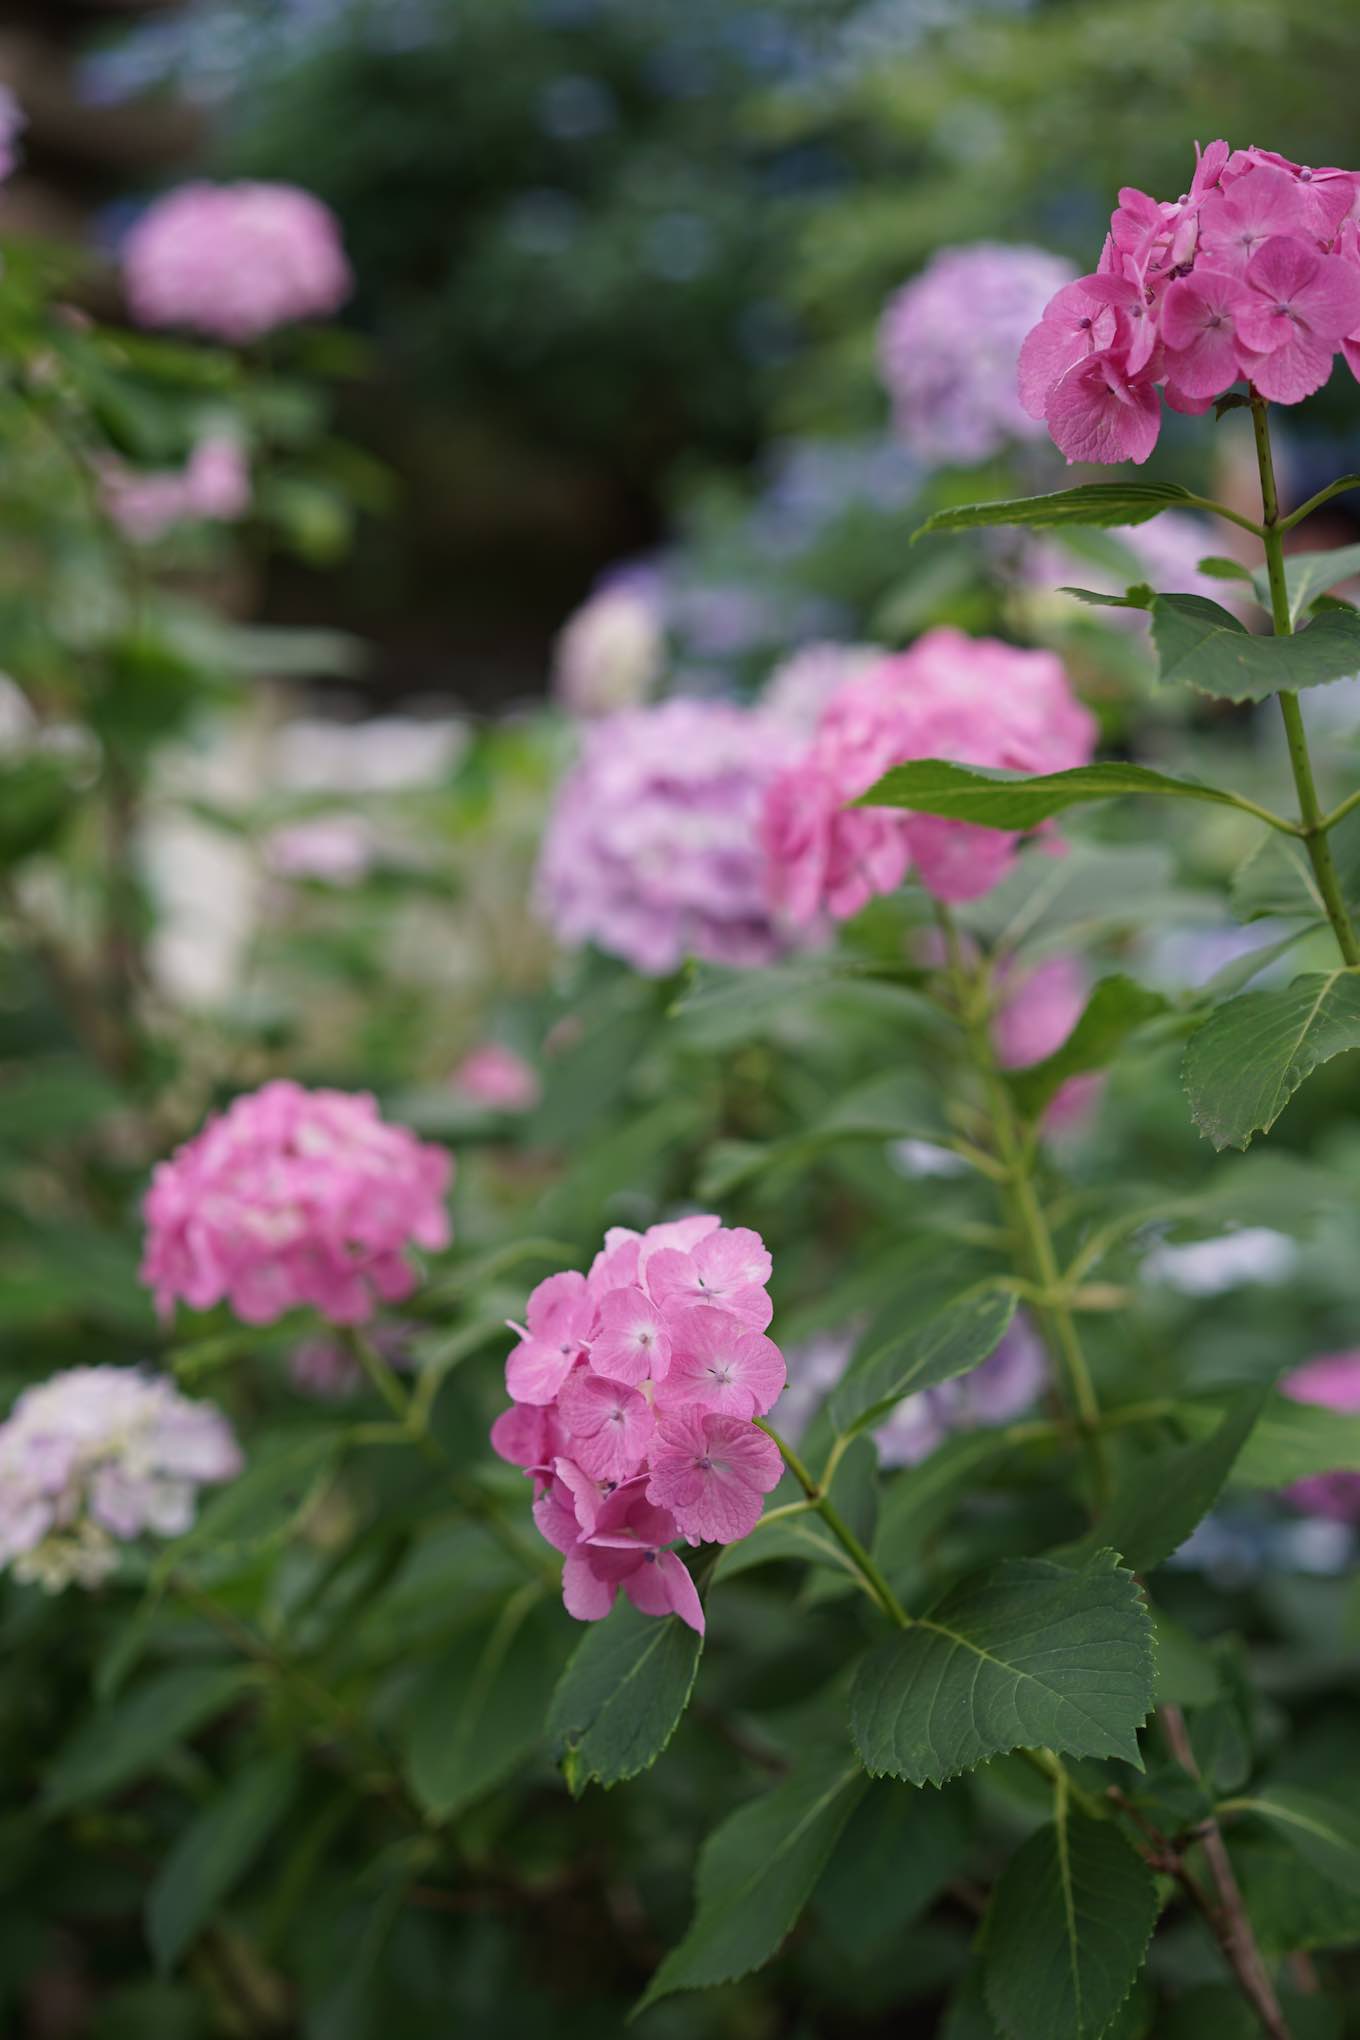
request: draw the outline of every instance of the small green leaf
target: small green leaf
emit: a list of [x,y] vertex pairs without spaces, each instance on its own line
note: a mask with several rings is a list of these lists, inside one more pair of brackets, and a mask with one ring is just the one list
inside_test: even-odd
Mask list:
[[1112,761],[1029,778],[1011,773],[937,760],[922,760],[892,768],[851,806],[862,807],[898,807],[1008,830],[1028,830],[1054,814],[1087,802],[1133,794],[1172,796],[1234,806],[1232,795],[1190,779],[1174,777],[1141,765]]
[[247,1667],[218,1664],[182,1666],[160,1673],[87,1718],[59,1752],[47,1775],[43,1801],[49,1811],[61,1811],[116,1790],[159,1765],[178,1742],[235,1703],[258,1676]]
[[1014,1856],[997,1885],[988,1917],[984,1950],[984,1981],[989,2010],[1009,2040],[1098,2040],[1118,2014],[1142,1967],[1159,1911],[1154,1877],[1113,1823],[1069,1814],[1034,1834]]
[[543,1703],[561,1669],[571,1638],[559,1607],[547,1603],[535,1585],[518,1590],[501,1608],[456,1636],[445,1653],[420,1675],[401,1718],[405,1771],[417,1800],[435,1819],[448,1819],[504,1780],[530,1752],[543,1734]]
[[1127,1039],[1140,1028],[1170,1009],[1163,995],[1143,987],[1125,975],[1114,974],[1098,982],[1072,1032],[1052,1056],[1011,1074],[1008,1081],[1024,1113],[1036,1117],[1070,1077],[1106,1068]]
[[146,1920],[148,1937],[158,1968],[172,1967],[250,1866],[268,1838],[289,1812],[300,1782],[299,1762],[291,1753],[277,1753],[250,1762],[220,1790],[182,1831],[160,1866],[148,1892]]
[[1217,1149],[1248,1146],[1255,1133],[1269,1131],[1305,1078],[1324,1062],[1360,1044],[1360,973],[1340,968],[1330,973],[1301,976],[1284,989],[1250,991],[1218,1007],[1188,1041],[1183,1076],[1195,1123]]
[[1197,562],[1197,572],[1209,578],[1236,581],[1254,585],[1253,571],[1237,559],[1225,556],[1210,555]]
[[851,1694],[852,1729],[866,1769],[920,1783],[939,1783],[1003,1751],[1040,1746],[1083,1756],[1118,1756],[1141,1768],[1136,1735],[1152,1705],[1154,1677],[1151,1620],[1132,1575],[1118,1566],[1114,1553],[1104,1552],[1079,1572],[1039,1558],[1007,1561],[977,1583],[956,1590],[933,1612],[871,1652],[858,1668]]
[[1015,1296],[989,1286],[963,1294],[920,1324],[914,1324],[854,1365],[833,1398],[830,1413],[837,1434],[852,1436],[874,1426],[905,1396],[960,1375],[985,1360],[994,1351],[1008,1329],[1015,1311]]
[[1123,595],[1115,595],[1063,584],[1059,590],[1091,606],[1111,607],[1140,610],[1150,610],[1155,598],[1155,591],[1148,584],[1140,582],[1128,586]]
[[1253,636],[1236,616],[1206,598],[1188,594],[1162,594],[1154,601],[1152,633],[1162,681],[1184,683],[1214,697],[1236,701],[1261,700],[1281,691],[1295,691],[1333,682],[1360,673],[1360,616],[1340,611],[1325,613],[1299,633],[1280,636]]
[[1193,505],[1196,499],[1179,484],[1127,482],[1080,485],[1071,489],[1032,497],[943,508],[929,517],[913,535],[913,543],[924,535],[984,526],[1009,525],[1050,528],[1066,525],[1119,526],[1141,523],[1169,508]]
[[[1272,830],[1234,874],[1230,887],[1234,914],[1245,923],[1265,917],[1321,919],[1326,911],[1311,863],[1302,841]],[[1329,844],[1345,899],[1352,904],[1360,902],[1360,808],[1329,831]]]
[[703,1640],[676,1617],[661,1619],[642,1615],[622,1600],[607,1619],[590,1628],[568,1664],[554,1692],[548,1716],[547,1736],[560,1758],[570,1790],[577,1797],[594,1778],[607,1788],[650,1767],[668,1744],[688,1702],[697,1671]]
[[858,1763],[841,1751],[811,1755],[791,1777],[720,1824],[704,1845],[697,1870],[695,1915],[685,1938],[661,1963],[637,2009],[642,2009],[674,1991],[717,1985],[750,1973],[774,1955],[799,1916],[868,1782]]
[[1360,1814],[1344,1803],[1292,1786],[1276,1785],[1224,1803],[1221,1810],[1254,1814],[1265,1820],[1311,1865],[1334,1883],[1351,1892],[1360,1894]]
[[[1285,559],[1285,578],[1289,601],[1289,616],[1293,625],[1317,597],[1333,589],[1340,583],[1360,575],[1360,544],[1322,551],[1294,553]],[[1259,568],[1251,577],[1260,604],[1268,610],[1272,607],[1268,574],[1266,568]]]
[[1127,1471],[1096,1525],[1079,1544],[1063,1554],[1071,1562],[1083,1560],[1103,1547],[1117,1550],[1127,1565],[1138,1573],[1153,1570],[1183,1544],[1217,1499],[1259,1418],[1269,1392],[1268,1383],[1243,1388],[1230,1399],[1213,1433],[1205,1440],[1148,1457]]
[[[1232,1471],[1231,1481],[1234,1486],[1275,1489],[1314,1475],[1340,1471],[1360,1471],[1360,1414],[1334,1411],[1271,1394]],[[1197,1435],[1208,1434],[1227,1406],[1223,1398],[1206,1398],[1177,1405],[1175,1416],[1182,1427]]]

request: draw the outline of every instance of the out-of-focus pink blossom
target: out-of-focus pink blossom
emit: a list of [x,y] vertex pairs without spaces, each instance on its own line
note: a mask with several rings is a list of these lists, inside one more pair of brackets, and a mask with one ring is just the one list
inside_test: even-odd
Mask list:
[[560,940],[572,946],[591,941],[649,975],[664,975],[690,957],[738,967],[771,962],[790,942],[766,902],[756,830],[766,790],[796,750],[796,738],[772,719],[728,703],[680,698],[603,718],[584,732],[580,758],[559,790],[544,840],[537,880],[539,909]]
[[[1360,1413],[1360,1351],[1346,1351],[1319,1357],[1290,1373],[1280,1383],[1281,1392],[1292,1400],[1348,1415]],[[1360,1523],[1360,1473],[1337,1471],[1303,1478],[1284,1491],[1288,1499],[1309,1513],[1351,1523]]]
[[199,181],[182,185],[150,205],[128,234],[122,252],[125,288],[132,316],[144,326],[185,328],[234,345],[248,343],[288,323],[332,315],[351,294],[352,278],[335,216],[318,198],[292,185],[246,181],[221,185]]
[[1019,350],[1019,390],[1027,412],[1046,420],[1056,443],[1069,459],[1107,463],[1146,460],[1159,435],[1161,399],[1177,411],[1200,412],[1242,379],[1273,402],[1296,403],[1326,383],[1338,348],[1355,367],[1360,326],[1360,174],[1339,170],[1313,170],[1258,148],[1234,151],[1218,140],[1202,152],[1188,193],[1165,203],[1124,187],[1096,271],[1057,292]]
[[1094,718],[1073,696],[1057,656],[940,628],[846,683],[827,704],[808,752],[775,780],[766,797],[761,827],[770,899],[795,924],[808,923],[821,911],[846,919],[874,895],[892,890],[913,866],[924,886],[942,900],[976,899],[1004,878],[1013,861],[1018,834],[896,809],[846,809],[893,765],[930,758],[1036,773],[1083,764],[1091,758],[1097,733]]
[[319,815],[273,829],[263,844],[266,864],[275,876],[292,880],[309,880],[340,887],[358,885],[374,866],[374,845],[371,832],[361,817],[346,815]]
[[500,1112],[520,1113],[530,1110],[538,1103],[541,1093],[541,1082],[533,1066],[509,1047],[494,1041],[486,1041],[469,1052],[458,1065],[451,1080],[454,1090],[471,1102]]
[[804,741],[811,739],[826,705],[845,682],[862,674],[882,658],[882,650],[870,645],[824,642],[805,645],[773,670],[763,690],[759,703],[764,711]]
[[153,544],[175,526],[188,522],[237,522],[247,514],[252,500],[249,466],[240,442],[230,434],[218,433],[199,441],[183,470],[139,470],[112,460],[103,461],[98,476],[100,495],[106,511],[127,538],[138,544]]
[[547,1277],[532,1293],[505,1371],[513,1406],[497,1418],[490,1435],[497,1454],[533,1475],[537,1528],[564,1557],[563,1590],[568,1612],[587,1621],[608,1615],[620,1586],[643,1613],[675,1613],[702,1634],[704,1617],[688,1571],[669,1547],[681,1540],[730,1542],[748,1533],[782,1470],[778,1447],[751,1419],[769,1411],[785,1384],[784,1358],[762,1329],[770,1320],[770,1257],[758,1235],[701,1214],[656,1225],[644,1233],[612,1228],[586,1276],[570,1270]]
[[[1027,972],[1013,973],[999,985],[1001,996],[992,1020],[992,1037],[999,1063],[1006,1069],[1024,1068],[1045,1060],[1064,1044],[1080,1017],[1086,1001],[1086,976],[1075,957],[1051,957]],[[1094,1071],[1069,1078],[1052,1097],[1043,1115],[1043,1127],[1048,1133],[1076,1134],[1090,1117],[1103,1088],[1103,1074]]]
[[56,1592],[71,1582],[94,1587],[117,1566],[117,1545],[150,1533],[166,1538],[181,1535],[193,1525],[198,1487],[227,1481],[241,1471],[242,1458],[226,1419],[211,1405],[184,1397],[170,1380],[125,1367],[102,1366],[72,1369],[22,1393],[0,1429],[0,1567],[11,1566],[16,1578]]
[[453,1167],[448,1153],[381,1119],[372,1095],[306,1089],[286,1079],[239,1098],[155,1169],[144,1207],[148,1230],[141,1272],[163,1316],[169,1317],[177,1300],[202,1310],[224,1301],[243,1322],[264,1325],[305,1304],[337,1324],[370,1319],[378,1303],[401,1301],[416,1285],[409,1249],[441,1250],[450,1237],[445,1195]]
[[8,85],[0,84],[0,181],[6,180],[13,174],[21,159],[19,139],[28,124],[27,117],[17,96]]

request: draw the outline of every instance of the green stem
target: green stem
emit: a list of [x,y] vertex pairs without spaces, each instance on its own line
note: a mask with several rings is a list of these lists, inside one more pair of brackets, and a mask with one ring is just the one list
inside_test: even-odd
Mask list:
[[882,1571],[832,1502],[823,1485],[816,1480],[794,1449],[763,1419],[756,1417],[753,1421],[777,1446],[789,1471],[802,1488],[809,1504],[823,1519],[860,1574],[870,1594],[885,1615],[901,1628],[911,1627],[911,1621]]
[[[1318,889],[1345,966],[1360,967],[1360,945],[1344,899],[1316,789],[1302,712],[1297,692],[1284,690],[1278,697],[1285,728],[1290,762],[1300,806],[1301,833],[1308,851]],[[1262,536],[1265,551],[1274,628],[1277,635],[1293,634],[1282,541],[1287,524],[1281,522],[1266,403],[1252,390],[1251,407],[1264,514]]]
[[947,949],[959,1018],[971,1056],[987,1096],[989,1115],[1013,1226],[1045,1302],[1034,1306],[1040,1327],[1066,1387],[1067,1397],[1086,1452],[1096,1501],[1103,1504],[1110,1495],[1110,1475],[1095,1388],[1069,1303],[1051,1233],[1036,1187],[1033,1170],[1033,1146],[1024,1129],[994,1052],[988,1022],[986,971],[969,974],[949,909],[939,906],[938,916]]

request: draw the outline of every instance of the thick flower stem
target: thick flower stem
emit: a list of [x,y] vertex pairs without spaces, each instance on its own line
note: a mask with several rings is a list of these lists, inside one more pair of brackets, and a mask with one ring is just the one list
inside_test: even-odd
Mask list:
[[[1318,890],[1345,966],[1360,967],[1360,945],[1340,885],[1328,836],[1331,818],[1324,816],[1316,790],[1305,727],[1297,692],[1285,691],[1278,696],[1285,728],[1290,762],[1300,806],[1300,832],[1306,844]],[[1253,390],[1251,405],[1263,505],[1263,537],[1275,634],[1290,635],[1293,629],[1285,570],[1281,522],[1266,404]]]
[[776,1443],[788,1469],[803,1490],[809,1504],[822,1518],[849,1558],[865,1584],[866,1589],[885,1615],[901,1628],[910,1627],[911,1621],[886,1578],[863,1544],[843,1518],[822,1485],[818,1483],[794,1449],[763,1419],[757,1417],[752,1421]]

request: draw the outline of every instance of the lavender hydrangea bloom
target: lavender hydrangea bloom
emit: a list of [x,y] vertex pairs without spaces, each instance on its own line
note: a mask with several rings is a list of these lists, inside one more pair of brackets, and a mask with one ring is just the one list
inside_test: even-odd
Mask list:
[[1043,437],[1043,424],[1026,414],[1017,391],[1017,364],[1021,344],[1053,294],[1075,274],[1067,262],[1038,247],[983,242],[941,250],[919,275],[888,300],[879,331],[879,368],[891,397],[897,430],[914,452],[932,465],[969,465],[990,457],[1010,443]]
[[72,1582],[88,1587],[99,1584],[117,1565],[117,1544],[150,1532],[160,1536],[179,1536],[193,1524],[198,1486],[231,1480],[241,1469],[241,1455],[225,1418],[213,1406],[184,1397],[170,1381],[130,1368],[103,1366],[68,1370],[21,1394],[0,1431],[0,1567],[10,1565],[17,1579],[56,1592]]
[[768,785],[798,749],[796,738],[769,717],[727,703],[678,698],[649,709],[631,710],[603,718],[586,730],[579,759],[561,787],[545,834],[537,880],[538,908],[559,939],[570,947],[592,942],[649,975],[664,975],[690,956],[729,966],[759,966],[778,956],[790,943],[766,905],[756,828]]
[[884,655],[879,648],[867,645],[818,642],[805,645],[781,662],[772,672],[760,697],[763,709],[808,742],[813,737],[823,709],[844,682],[865,672]]

